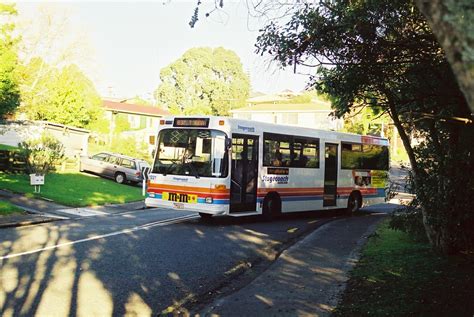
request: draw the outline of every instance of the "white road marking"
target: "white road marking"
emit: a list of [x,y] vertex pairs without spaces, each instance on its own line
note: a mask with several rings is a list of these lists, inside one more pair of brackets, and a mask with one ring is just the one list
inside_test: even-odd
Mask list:
[[70,218],[62,216],[60,216],[48,213],[43,212],[41,213],[40,214],[40,215],[51,218],[62,219],[62,220],[66,220],[70,219]]
[[8,259],[36,253],[54,249],[75,244],[96,240],[113,236],[124,234],[128,234],[136,231],[143,230],[159,226],[164,226],[181,222],[185,220],[188,220],[200,217],[197,215],[189,215],[185,216],[164,220],[154,222],[134,227],[129,229],[125,229],[107,234],[99,235],[87,238],[69,242],[59,244],[46,247],[24,252],[0,257],[0,261],[6,259]]
[[103,212],[87,208],[70,208],[66,209],[60,209],[56,211],[58,212],[65,213],[78,216],[86,217],[104,215],[108,215],[108,213]]

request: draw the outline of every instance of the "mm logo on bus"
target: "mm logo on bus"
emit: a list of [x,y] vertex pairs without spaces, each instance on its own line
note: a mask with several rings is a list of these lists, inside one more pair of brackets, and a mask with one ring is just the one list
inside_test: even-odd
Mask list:
[[189,203],[197,203],[197,195],[188,194],[184,194],[168,192],[163,192],[162,195],[162,199],[165,200],[176,202]]

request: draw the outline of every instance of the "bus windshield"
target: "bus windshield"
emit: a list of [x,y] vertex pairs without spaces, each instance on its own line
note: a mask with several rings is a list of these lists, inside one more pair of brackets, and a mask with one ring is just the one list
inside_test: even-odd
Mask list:
[[203,129],[165,129],[160,132],[158,138],[158,148],[152,172],[167,175],[183,175],[198,177],[226,177],[228,168],[228,159],[226,147],[226,136],[224,132],[215,130]]

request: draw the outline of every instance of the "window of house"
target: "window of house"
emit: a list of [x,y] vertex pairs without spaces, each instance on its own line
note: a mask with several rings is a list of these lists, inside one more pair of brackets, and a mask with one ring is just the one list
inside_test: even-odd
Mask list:
[[298,113],[281,113],[281,123],[284,124],[290,124],[294,125],[298,124]]
[[149,143],[150,145],[154,145],[155,143],[156,138],[155,135],[150,135],[149,138]]

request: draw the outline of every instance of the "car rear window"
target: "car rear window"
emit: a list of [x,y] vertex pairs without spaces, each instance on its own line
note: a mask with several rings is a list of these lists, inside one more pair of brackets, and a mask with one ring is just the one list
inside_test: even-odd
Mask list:
[[136,169],[136,165],[135,162],[132,161],[127,159],[122,159],[122,161],[121,166],[132,169]]

